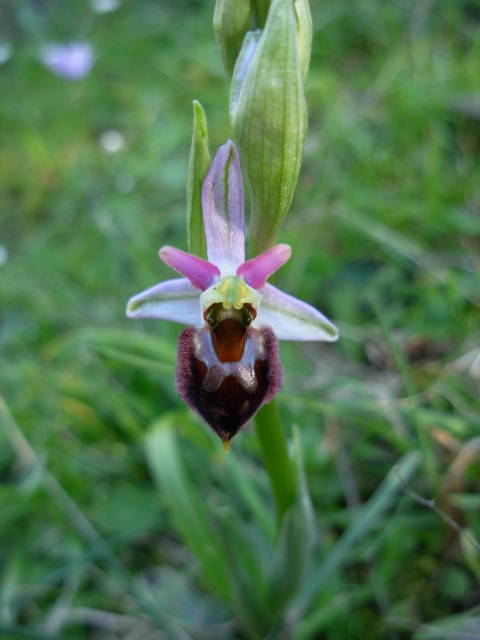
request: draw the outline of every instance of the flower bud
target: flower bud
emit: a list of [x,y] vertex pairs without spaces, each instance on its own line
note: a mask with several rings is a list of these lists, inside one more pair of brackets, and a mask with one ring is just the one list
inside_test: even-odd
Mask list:
[[308,0],[295,0],[294,5],[294,9],[297,20],[297,31],[298,49],[299,63],[304,85],[306,85],[310,63],[312,40],[312,19]]
[[257,254],[273,246],[291,203],[300,168],[307,125],[307,115],[300,57],[305,75],[308,67],[306,45],[299,49],[297,32],[306,33],[305,6],[298,4],[298,14],[303,18],[299,22],[291,0],[272,0],[265,29],[246,36],[234,70],[231,89],[230,116],[240,154],[243,170],[251,190],[251,213],[250,238],[252,254]]
[[216,2],[213,21],[214,31],[223,65],[230,78],[233,73],[234,67],[246,33],[250,27],[251,21],[251,7],[250,0],[217,0]]
[[206,115],[199,101],[193,101],[194,111],[193,132],[189,163],[189,168],[187,188],[187,221],[188,245],[190,253],[205,259],[207,258],[207,251],[201,200],[202,185],[211,165],[211,156],[209,146]]
[[267,18],[270,5],[270,0],[253,0],[253,4],[256,26],[261,29],[263,29],[265,25]]

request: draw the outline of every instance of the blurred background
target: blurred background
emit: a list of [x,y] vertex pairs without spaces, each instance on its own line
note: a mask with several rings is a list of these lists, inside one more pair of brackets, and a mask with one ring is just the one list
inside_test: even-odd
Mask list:
[[[185,195],[194,98],[200,100],[207,114],[212,153],[232,135],[228,117],[229,82],[221,64],[212,29],[213,0],[0,0],[0,638],[163,639],[167,615],[178,638],[248,638],[241,608],[214,586],[183,530],[157,460],[146,457],[145,439],[158,419],[167,425],[193,498],[205,504],[213,545],[227,548],[232,536],[226,523],[238,520],[246,549],[263,554],[261,529],[273,531],[274,504],[254,430],[248,425],[235,439],[227,458],[220,442],[179,400],[173,383],[179,324],[125,319],[127,298],[173,274],[157,257],[164,243],[187,250]],[[313,572],[403,454],[420,450],[423,460],[409,487],[427,500],[435,497],[444,517],[400,490],[366,537],[359,537],[310,603],[307,614],[294,629],[274,637],[337,640],[480,638],[480,551],[470,540],[480,538],[480,162],[480,2],[469,0],[311,0],[314,31],[311,71],[306,87],[310,127],[297,192],[279,240],[292,245],[293,257],[276,278],[278,286],[318,307],[340,327],[341,338],[336,345],[281,343],[286,382],[278,398],[288,438],[298,424],[317,531],[309,571]]]

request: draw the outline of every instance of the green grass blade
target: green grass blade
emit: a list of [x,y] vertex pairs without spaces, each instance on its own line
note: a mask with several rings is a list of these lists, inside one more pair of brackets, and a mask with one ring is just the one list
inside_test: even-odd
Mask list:
[[4,624],[0,624],[0,640],[8,640],[12,638],[21,638],[25,640],[72,640],[64,635],[49,634],[25,627]]
[[297,591],[306,576],[309,564],[314,534],[313,514],[311,501],[305,475],[303,456],[298,428],[295,424],[293,430],[293,460],[296,472],[296,488],[294,501],[290,508],[284,514],[275,551],[275,564],[272,576],[271,593],[271,608],[275,611],[281,612],[288,604]]
[[292,462],[288,456],[287,443],[278,407],[275,399],[259,410],[255,417],[256,432],[261,446],[264,463],[270,478],[277,508],[279,520],[292,503],[295,495],[295,480]]
[[321,565],[305,583],[294,602],[295,613],[301,617],[301,613],[308,605],[317,592],[322,589],[333,572],[339,568],[346,559],[349,551],[358,541],[377,525],[380,519],[395,501],[402,488],[400,477],[404,482],[408,482],[420,465],[421,459],[419,452],[413,451],[404,455],[397,465],[390,471],[378,489],[362,508],[353,522],[333,548]]
[[236,487],[248,507],[251,511],[256,521],[268,540],[273,543],[275,537],[277,525],[273,510],[265,503],[252,480],[248,474],[248,468],[238,460],[234,451],[231,451],[229,456],[228,465],[231,480]]
[[176,348],[172,343],[159,337],[133,331],[108,328],[94,327],[80,330],[64,335],[60,338],[49,343],[48,348],[48,354],[51,358],[55,358],[67,349],[85,346],[97,351],[111,349],[127,356],[151,359],[164,365],[174,366],[176,361]]
[[186,475],[174,431],[176,416],[171,414],[154,423],[146,438],[146,453],[149,467],[156,482],[161,489],[176,519],[177,525],[185,541],[194,553],[202,565],[208,582],[219,593],[226,598],[230,598],[229,582],[226,567],[226,559],[221,549],[217,545],[218,538],[209,526],[206,510],[196,494]]
[[134,579],[118,558],[108,543],[98,532],[76,503],[49,471],[24,436],[22,430],[16,422],[3,398],[0,395],[0,432],[5,433],[24,469],[35,469],[41,476],[46,490],[67,518],[71,527],[90,545],[95,548],[92,552],[95,556],[97,549],[100,555],[109,565],[124,588],[133,598],[141,610],[151,617],[169,640],[176,640],[178,636],[171,626],[163,612],[159,610],[151,596],[138,581]]

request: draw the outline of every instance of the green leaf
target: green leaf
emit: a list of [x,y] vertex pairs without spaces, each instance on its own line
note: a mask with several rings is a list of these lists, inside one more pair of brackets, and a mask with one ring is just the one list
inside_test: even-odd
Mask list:
[[232,588],[236,606],[240,614],[240,618],[249,630],[252,638],[262,638],[266,637],[269,630],[275,622],[273,615],[267,604],[261,600],[258,595],[258,587],[244,567],[238,564],[233,572],[233,561],[232,564]]
[[312,41],[312,19],[308,0],[295,0],[294,4],[294,8],[297,20],[297,31],[298,49],[299,63],[304,85],[306,85],[310,64]]
[[480,579],[480,551],[473,529],[467,528],[461,532],[460,539],[462,554],[466,564],[479,581]]
[[466,613],[457,614],[438,620],[431,624],[422,625],[413,635],[413,640],[473,640],[478,637],[478,630],[480,627],[480,617],[478,614],[478,606],[475,609]]
[[366,606],[366,603],[371,602],[374,596],[372,587],[369,583],[358,587],[353,588],[350,592],[344,590],[339,594],[334,597],[331,595],[326,602],[314,608],[312,612],[301,619],[295,629],[295,640],[309,640],[312,638],[322,637],[320,632],[327,633],[327,628],[332,626],[339,619],[350,613],[354,609],[358,609],[361,605]]
[[151,361],[151,364],[156,363],[161,367],[171,370],[176,361],[176,348],[172,343],[157,336],[153,336],[130,330],[119,330],[121,329],[95,327],[80,329],[76,331],[62,336],[58,339],[49,343],[45,353],[52,359],[57,357],[67,349],[86,346],[99,352],[106,352],[117,353],[119,358],[121,353],[126,359],[133,358],[133,365],[136,358]]
[[273,610],[281,612],[295,594],[303,580],[309,565],[311,551],[314,535],[314,528],[313,511],[305,475],[302,450],[298,428],[295,424],[293,429],[294,441],[294,461],[296,469],[296,493],[294,502],[283,517],[275,555],[275,563],[272,577],[271,606]]
[[396,500],[403,487],[401,482],[408,482],[420,465],[422,455],[417,451],[413,451],[404,455],[396,466],[392,468],[380,486],[369,500],[360,510],[352,523],[321,564],[303,585],[294,603],[296,619],[300,619],[304,610],[316,593],[326,586],[331,574],[341,567],[346,559],[351,548],[364,536],[378,524],[381,518]]
[[202,106],[198,101],[193,101],[194,116],[193,121],[193,132],[189,163],[189,170],[187,188],[187,227],[189,252],[202,258],[207,259],[206,241],[203,220],[201,197],[202,186],[211,164],[206,115]]
[[0,637],[9,640],[12,638],[20,638],[24,640],[70,640],[72,636],[65,636],[56,634],[50,634],[23,626],[17,626],[0,623]]
[[265,541],[256,527],[246,523],[231,507],[226,507],[221,514],[221,521],[229,566],[232,593],[236,609],[240,613],[239,617],[253,638],[264,638],[278,618],[269,605],[269,562],[271,557],[267,550]]
[[252,477],[252,471],[244,458],[241,465],[236,456],[236,452],[230,451],[228,468],[230,473],[229,480],[237,489],[245,503],[247,505],[259,527],[263,532],[269,542],[273,543],[276,535],[277,522],[272,509],[266,504],[262,496],[258,490]]
[[256,26],[259,28],[263,29],[265,25],[267,18],[270,5],[270,0],[253,0],[253,6],[255,18]]
[[279,520],[293,502],[295,494],[295,478],[292,464],[288,454],[286,438],[276,400],[274,398],[271,402],[261,407],[255,417],[256,432],[261,446],[263,459],[268,474],[271,482],[277,509]]
[[249,0],[216,0],[213,22],[214,30],[222,62],[229,77],[232,76],[236,61],[242,46],[245,35],[250,26],[251,20],[251,5]]
[[237,62],[232,80],[230,104],[230,117],[239,150],[243,171],[251,191],[251,215],[250,232],[251,254],[255,255],[273,246],[290,206],[299,174],[307,125],[307,114],[297,40],[297,19],[291,0],[272,0],[264,31],[246,38]]
[[185,541],[201,563],[207,580],[214,589],[224,597],[230,599],[229,582],[226,569],[226,558],[221,548],[217,546],[218,536],[210,529],[206,509],[186,475],[174,431],[177,420],[176,414],[170,414],[155,422],[146,437],[145,448],[147,461],[155,482],[159,485],[176,520],[178,528]]

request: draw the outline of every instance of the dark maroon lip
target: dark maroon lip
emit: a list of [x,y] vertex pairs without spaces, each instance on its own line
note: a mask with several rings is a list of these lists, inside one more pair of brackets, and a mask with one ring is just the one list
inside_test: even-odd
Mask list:
[[270,327],[252,328],[250,323],[254,316],[249,317],[243,312],[225,314],[222,309],[213,309],[214,322],[207,322],[200,330],[190,326],[182,332],[179,339],[176,377],[176,384],[179,395],[206,423],[224,441],[229,441],[255,414],[262,405],[271,400],[282,386],[283,373],[279,355],[278,342]]

